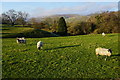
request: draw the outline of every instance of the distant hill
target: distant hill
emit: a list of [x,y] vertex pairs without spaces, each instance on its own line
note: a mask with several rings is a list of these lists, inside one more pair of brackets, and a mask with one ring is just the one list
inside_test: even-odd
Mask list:
[[66,19],[66,21],[70,23],[74,21],[75,23],[75,21],[82,22],[82,21],[86,22],[90,17],[91,16],[74,16],[76,17],[71,17]]
[[0,35],[0,37],[5,38],[11,38],[22,37],[31,38],[35,38],[48,37],[57,37],[58,35],[45,31],[38,29],[31,28],[21,27],[2,27],[1,31],[2,29],[2,33],[0,33],[1,34],[3,35]]
[[61,17],[68,18],[73,17],[82,16],[78,14],[55,14],[57,15],[52,15],[47,17]]
[[90,15],[85,16],[77,14],[57,14],[55,15],[54,15],[43,17],[43,19],[48,18],[56,19],[56,20],[60,18],[60,17],[64,17],[66,21],[66,22],[70,22],[70,23],[74,21],[80,21],[78,22],[83,21],[87,21],[90,17]]

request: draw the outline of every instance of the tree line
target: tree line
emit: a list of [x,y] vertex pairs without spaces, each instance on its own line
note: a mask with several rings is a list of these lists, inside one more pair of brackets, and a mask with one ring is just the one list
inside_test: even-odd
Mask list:
[[119,14],[117,10],[117,12],[109,12],[107,11],[96,15],[92,15],[88,16],[88,17],[85,21],[81,21],[81,18],[75,20],[68,22],[70,21],[66,21],[67,18],[61,16],[60,18],[60,16],[54,17],[37,18],[29,18],[28,20],[29,14],[25,12],[19,11],[18,12],[14,10],[9,10],[9,11],[2,14],[2,24],[7,24],[13,26],[17,24],[20,25],[24,25],[22,26],[26,25],[30,27],[32,27],[36,29],[42,29],[58,34],[63,36],[70,35],[79,35],[95,33],[98,34],[103,32],[108,33],[118,33],[119,19],[120,19],[118,15]]

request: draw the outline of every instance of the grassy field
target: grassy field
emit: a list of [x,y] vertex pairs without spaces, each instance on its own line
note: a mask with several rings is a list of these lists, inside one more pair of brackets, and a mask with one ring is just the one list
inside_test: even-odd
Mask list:
[[[66,37],[60,37],[40,38],[27,38],[27,44],[17,44],[15,38],[3,38],[2,41],[2,65],[2,69],[3,73],[2,74],[3,78],[120,78],[120,67],[119,65],[120,55],[118,52],[118,34],[108,34],[104,37],[100,35],[91,35],[93,34],[89,35],[70,36]],[[98,58],[95,54],[95,48],[96,48],[99,47],[109,48],[113,50],[112,56],[108,57],[107,56],[107,60],[105,60],[105,56],[98,56]],[[36,43],[40,40],[44,42],[44,46],[42,50],[38,51],[36,47]]]
[[1,35],[0,36],[6,37],[4,36],[9,36],[10,35],[19,33],[31,30],[33,30],[33,28],[20,27],[1,27],[1,31],[2,30],[0,34],[3,34]]
[[28,27],[13,27],[7,26],[9,27],[0,27],[0,37],[6,38],[10,38],[23,37],[29,37],[27,38],[32,37],[38,37],[36,38],[41,37],[51,37],[58,36],[54,34],[46,31],[32,28]]

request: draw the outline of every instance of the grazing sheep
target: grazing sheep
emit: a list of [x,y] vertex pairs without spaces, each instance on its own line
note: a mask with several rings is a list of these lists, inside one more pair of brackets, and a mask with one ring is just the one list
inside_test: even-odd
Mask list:
[[22,38],[18,38],[16,39],[17,43],[26,43],[26,40],[23,36]]
[[110,49],[100,48],[96,48],[95,52],[96,50],[96,55],[102,55],[111,56],[112,50]]
[[38,50],[42,49],[43,45],[43,43],[44,42],[41,41],[37,42],[37,48]]
[[102,36],[105,36],[105,33],[103,31]]

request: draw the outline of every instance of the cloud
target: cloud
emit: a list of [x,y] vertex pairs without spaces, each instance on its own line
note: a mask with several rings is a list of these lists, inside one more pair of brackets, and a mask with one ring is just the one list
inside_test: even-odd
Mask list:
[[93,2],[95,3],[86,3],[83,5],[79,5],[72,7],[61,7],[52,9],[48,9],[48,10],[44,8],[38,8],[34,9],[33,13],[34,12],[33,14],[32,12],[32,16],[47,16],[57,14],[74,14],[87,15],[93,13],[106,11],[110,11],[118,8],[118,4],[117,3],[113,3],[112,1],[112,3],[104,4],[97,3]]

